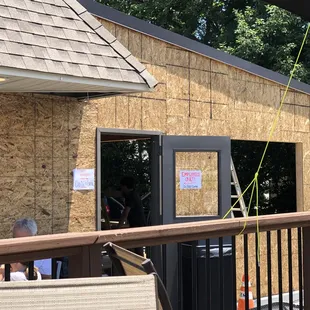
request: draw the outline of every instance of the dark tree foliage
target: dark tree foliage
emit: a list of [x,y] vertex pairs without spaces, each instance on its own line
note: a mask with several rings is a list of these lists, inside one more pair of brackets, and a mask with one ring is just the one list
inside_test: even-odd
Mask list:
[[[296,211],[296,178],[295,155],[295,145],[286,143],[270,143],[262,167],[259,172],[259,214],[268,214],[292,212]],[[240,141],[232,141],[231,150],[234,163],[241,187],[244,190],[251,182],[258,168],[266,143],[262,142]],[[250,214],[255,215],[256,196],[254,195],[250,209]],[[244,196],[245,202],[248,206],[251,194],[251,189]]]
[[142,196],[150,191],[150,149],[150,140],[138,140],[136,141],[127,141],[106,143],[102,143],[101,148],[101,164],[102,188],[103,190],[109,187],[117,189],[120,181],[123,176],[133,176],[136,182],[138,191]]
[[[216,48],[221,49],[251,62],[286,75],[290,74],[306,29],[307,23],[297,16],[275,6],[266,5],[260,0],[164,0],[96,0],[99,2],[136,17]],[[309,70],[310,66],[309,51],[310,46],[308,41],[300,60],[295,77],[304,82],[310,82],[310,75]]]

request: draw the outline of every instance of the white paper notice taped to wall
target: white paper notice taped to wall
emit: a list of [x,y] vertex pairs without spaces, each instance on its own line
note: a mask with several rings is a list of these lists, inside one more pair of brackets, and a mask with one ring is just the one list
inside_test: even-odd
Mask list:
[[180,170],[180,188],[181,190],[186,189],[201,189],[202,185],[202,172],[199,170]]
[[77,191],[84,190],[94,190],[95,188],[94,179],[95,181],[95,174],[94,169],[74,169],[73,172],[73,190]]

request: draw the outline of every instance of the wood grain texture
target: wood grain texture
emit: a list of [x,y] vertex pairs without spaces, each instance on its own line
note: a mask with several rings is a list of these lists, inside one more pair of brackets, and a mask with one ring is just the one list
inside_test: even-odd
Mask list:
[[[41,236],[12,239],[6,239],[0,240],[0,260],[3,255],[25,253],[36,252],[51,249],[55,249],[80,246],[86,246],[94,244],[104,244],[108,242],[112,242],[124,247],[131,248],[142,246],[150,246],[180,242],[206,239],[237,235],[242,231],[245,221],[247,224],[243,234],[248,234],[256,232],[257,221],[256,217],[250,217],[246,219],[234,219],[218,220],[195,222],[136,228],[94,232],[76,233],[56,234],[48,236]],[[296,213],[266,216],[261,216],[259,223],[261,232],[277,230],[300,227],[310,227],[310,212],[299,212]]]

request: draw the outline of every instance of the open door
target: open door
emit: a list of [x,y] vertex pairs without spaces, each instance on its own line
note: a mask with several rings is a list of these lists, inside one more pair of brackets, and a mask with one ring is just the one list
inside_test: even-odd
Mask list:
[[[162,218],[163,224],[209,220],[223,217],[230,207],[231,201],[230,146],[230,137],[181,136],[162,136]],[[177,309],[178,301],[178,257],[178,250],[177,245],[167,245],[164,252],[164,270],[166,286],[175,310]]]

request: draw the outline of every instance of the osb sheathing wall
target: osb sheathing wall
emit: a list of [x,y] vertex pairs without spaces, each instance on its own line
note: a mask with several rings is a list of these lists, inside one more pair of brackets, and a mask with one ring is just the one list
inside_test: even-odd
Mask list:
[[[106,21],[101,22],[137,57],[141,60],[160,83],[154,93],[146,93],[125,97],[116,97],[97,101],[98,121],[98,127],[115,128],[124,128],[161,131],[168,135],[227,135],[234,139],[264,141],[268,139],[269,131],[280,103],[285,87],[207,58],[178,48],[163,42]],[[301,93],[290,91],[286,98],[279,123],[275,131],[272,141],[298,143],[297,152],[297,168],[298,206],[299,210],[310,210],[310,152],[309,129],[309,113],[310,97]],[[267,267],[266,234],[261,233],[261,296],[266,296],[268,292],[267,281]],[[287,234],[284,230],[282,239],[283,291],[288,291],[288,273]],[[249,268],[254,292],[256,296],[254,236],[252,234],[249,238]],[[293,279],[294,289],[298,289],[297,233],[294,229],[292,234],[293,268]],[[237,286],[240,287],[243,270],[243,238],[237,237]],[[277,248],[272,248],[272,289],[274,295],[278,292]],[[201,203],[190,204],[184,194],[176,193],[180,198],[177,202],[177,209],[184,213],[184,206],[198,206],[205,205],[205,197],[201,195]],[[276,244],[276,233],[272,233],[272,244]],[[204,213],[199,209],[191,209],[191,213]],[[212,202],[211,210],[205,209],[206,213],[212,214],[214,210]],[[184,169],[181,163],[177,169]],[[188,165],[197,167],[189,161]],[[203,168],[203,156],[200,163]]]
[[[176,164],[176,209],[176,216],[218,216],[218,165],[217,154],[214,152],[177,152],[175,160]],[[180,177],[180,173],[184,173],[184,170],[201,171],[201,189],[181,190]]]
[[0,184],[0,195],[1,219],[0,238],[10,238],[12,225],[17,218],[25,216],[33,217],[37,220],[40,234],[46,234],[73,231],[85,231],[94,230],[95,224],[95,192],[81,193],[72,193],[72,180],[71,171],[77,166],[94,167],[94,140],[97,115],[92,113],[92,106],[69,99],[26,94],[22,95],[0,94],[0,165],[1,169]]
[[[95,168],[95,136],[97,127],[159,130],[169,135],[229,135],[232,139],[255,140],[267,140],[268,130],[280,101],[283,87],[201,56],[180,49],[149,37],[104,21],[108,29],[143,62],[160,83],[155,92],[123,97],[115,97],[87,102],[79,102],[70,99],[31,95],[20,95],[0,94],[0,191],[1,219],[0,238],[11,237],[11,227],[14,220],[22,216],[34,216],[38,222],[40,234],[45,234],[72,231],[86,231],[95,230],[95,192],[72,192],[72,168]],[[286,100],[279,124],[272,141],[280,141],[301,143],[303,157],[298,168],[303,174],[303,182],[298,191],[300,209],[310,210],[310,183],[309,96],[298,93],[290,92]],[[238,272],[237,279],[241,279],[242,253],[238,250]],[[263,273],[266,267],[266,257],[265,253],[261,256]],[[251,275],[254,281],[254,265],[250,265]],[[266,294],[267,286],[263,284],[262,294]],[[266,275],[262,274],[262,284],[266,282]],[[262,238],[262,248],[265,248],[265,238]],[[254,263],[254,252],[251,250],[252,259]],[[294,256],[297,248],[293,246]]]

